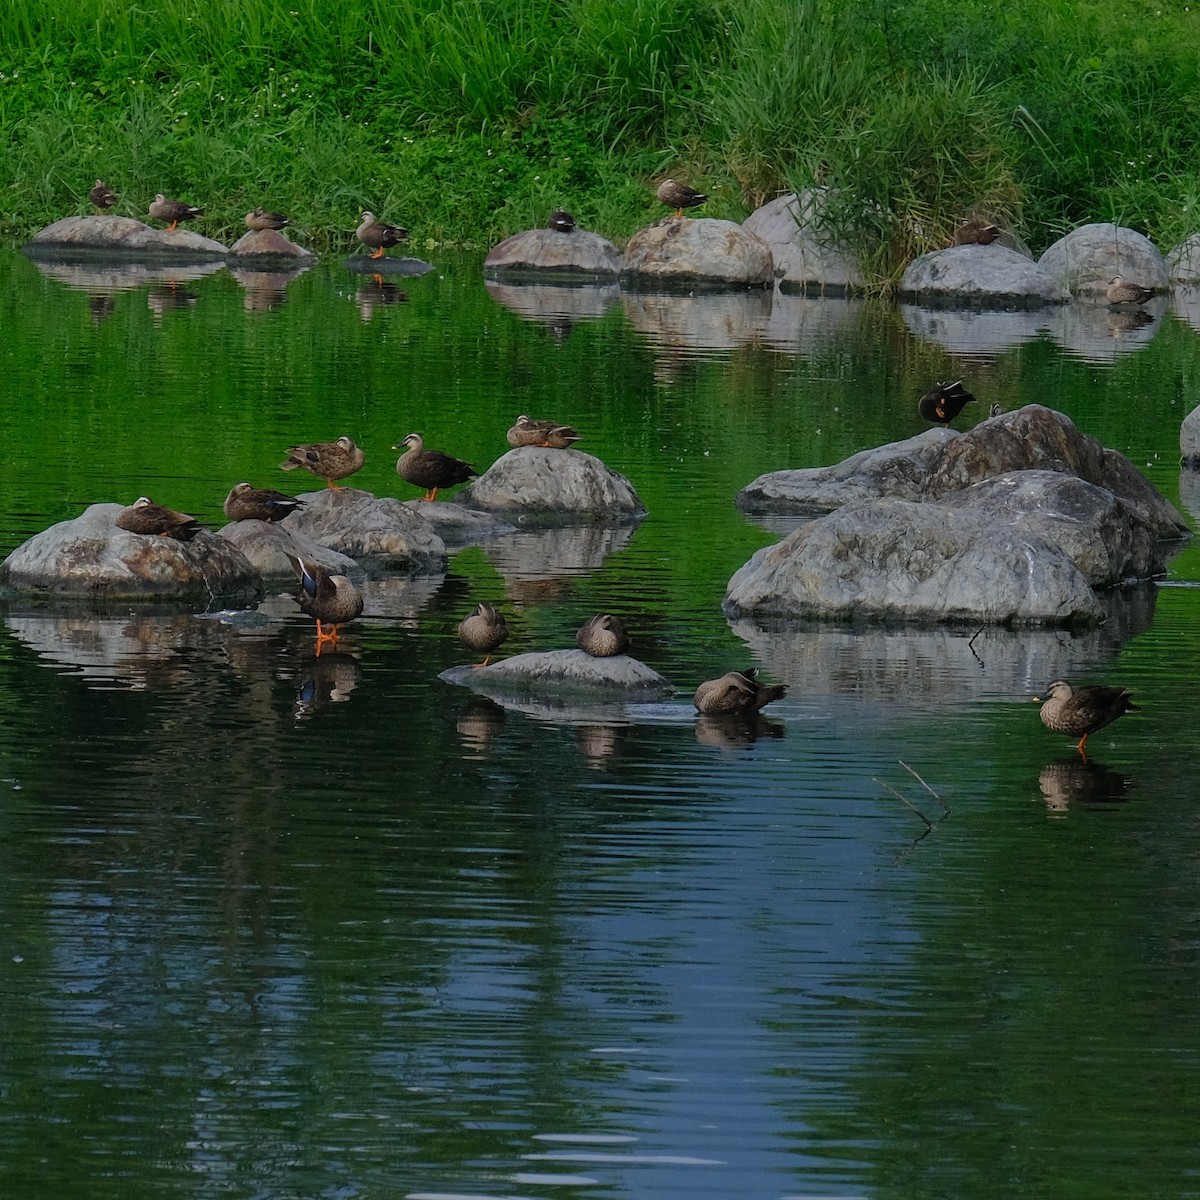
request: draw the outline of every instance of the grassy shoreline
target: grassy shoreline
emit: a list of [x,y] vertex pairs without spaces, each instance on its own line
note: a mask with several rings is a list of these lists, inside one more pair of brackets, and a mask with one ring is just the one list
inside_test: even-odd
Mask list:
[[649,184],[662,173],[676,172],[711,193],[705,214],[739,219],[778,191],[818,184],[833,189],[832,214],[883,283],[915,254],[941,244],[959,217],[975,209],[1011,222],[1037,250],[1083,220],[1114,220],[1142,230],[1165,248],[1194,231],[1200,176],[1200,60],[1194,52],[1199,17],[1187,5],[1121,6],[1111,0],[1049,5],[1017,0],[1001,12],[981,2],[948,9],[932,0],[862,0],[847,7],[827,0],[561,0],[553,6],[510,0],[151,0],[136,11],[113,0],[14,0],[0,16],[0,232],[18,238],[65,214],[86,211],[86,188],[101,175],[124,197],[119,211],[140,216],[156,190],[206,206],[203,232],[230,238],[255,203],[288,211],[301,238],[319,249],[350,246],[358,212],[365,207],[412,230],[414,244],[487,245],[568,206],[582,225],[619,241],[661,213]]

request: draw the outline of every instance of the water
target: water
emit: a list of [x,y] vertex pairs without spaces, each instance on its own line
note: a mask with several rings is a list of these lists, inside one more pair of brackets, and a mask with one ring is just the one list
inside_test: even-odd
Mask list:
[[[410,430],[481,467],[495,458],[518,411],[572,422],[594,452],[633,480],[652,514],[631,536],[535,534],[457,553],[444,577],[375,580],[337,655],[313,658],[311,623],[277,596],[256,616],[128,607],[98,614],[8,602],[0,637],[0,1179],[10,1195],[324,1197],[765,1197],[1181,1196],[1197,1194],[1199,926],[1196,898],[1197,551],[1181,551],[1164,582],[1119,597],[1108,625],[1094,633],[730,628],[718,606],[729,574],[776,534],[739,516],[731,497],[763,470],[824,463],[919,430],[914,401],[929,379],[966,376],[986,403],[1048,402],[1133,459],[1175,502],[1195,494],[1177,469],[1179,420],[1197,402],[1196,338],[1184,299],[1149,325],[1114,329],[1104,312],[1009,320],[831,301],[535,293],[483,287],[476,260],[450,260],[395,294],[329,265],[250,293],[224,270],[180,284],[54,278],[10,253],[0,257],[6,418],[0,551],[95,501],[152,496],[215,524],[230,483],[291,484],[277,469],[285,445],[348,433],[368,449],[361,487],[407,497],[388,448]],[[514,632],[504,652],[568,645],[580,621],[601,609],[625,618],[638,656],[681,685],[678,699],[626,710],[504,708],[436,678],[464,658],[453,628],[480,598],[500,603]],[[1145,708],[1091,739],[1089,764],[1040,726],[1029,697],[1054,676],[1126,683]],[[749,733],[695,722],[687,696],[699,680],[752,661],[792,689]]]

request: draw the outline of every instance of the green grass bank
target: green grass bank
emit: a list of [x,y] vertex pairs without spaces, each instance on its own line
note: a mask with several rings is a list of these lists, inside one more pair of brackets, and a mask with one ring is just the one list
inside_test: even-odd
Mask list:
[[255,203],[288,211],[302,238],[319,248],[348,245],[362,207],[410,228],[417,248],[430,242],[486,245],[568,206],[582,225],[619,240],[661,213],[648,184],[658,173],[675,172],[711,194],[705,214],[739,218],[777,191],[819,184],[835,190],[834,214],[884,283],[915,253],[943,244],[956,219],[975,208],[1011,221],[1036,251],[1081,221],[1112,220],[1143,230],[1165,249],[1195,229],[1200,180],[1200,22],[1189,4],[1018,0],[1003,8],[984,0],[857,0],[557,0],[147,0],[137,8],[114,0],[11,0],[0,11],[0,231],[19,240],[54,218],[86,209],[86,189],[100,175],[123,195],[121,211],[138,216],[159,189],[207,207],[203,231],[229,239]]

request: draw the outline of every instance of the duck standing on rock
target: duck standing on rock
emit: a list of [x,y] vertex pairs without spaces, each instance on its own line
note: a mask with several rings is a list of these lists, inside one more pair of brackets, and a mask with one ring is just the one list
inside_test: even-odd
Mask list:
[[506,439],[509,445],[514,448],[533,446],[564,449],[581,439],[581,435],[570,426],[546,420],[535,420],[522,413],[507,432]]
[[232,487],[223,505],[224,515],[231,521],[257,520],[273,523],[279,522],[302,506],[304,502],[297,498],[272,489],[256,488],[246,481]]
[[350,437],[342,436],[335,441],[293,446],[286,449],[288,458],[280,464],[280,469],[287,471],[302,468],[325,480],[328,488],[335,491],[346,490],[336,486],[333,481],[347,477],[360,469],[365,461],[365,454]]
[[182,541],[189,541],[202,527],[194,517],[156,504],[149,497],[141,496],[132,505],[123,509],[115,518],[116,525],[121,529],[138,534],[163,536]]
[[204,209],[175,199],[169,199],[159,192],[148,208],[150,217],[168,223],[166,232],[175,231],[179,222],[193,219],[203,214]]
[[551,213],[549,219],[549,228],[562,233],[571,233],[576,227],[575,219],[572,214],[562,208],[558,208]]
[[630,638],[621,621],[610,614],[597,614],[584,623],[576,633],[576,645],[593,657],[610,657],[627,653],[630,646]]
[[955,418],[966,404],[975,401],[976,397],[964,389],[961,380],[953,382],[937,382],[934,387],[921,396],[918,406],[920,414],[923,418],[934,423],[947,424]]
[[282,229],[290,224],[289,218],[283,214],[266,211],[260,206],[255,208],[244,217],[244,225],[251,231],[278,230]]
[[396,462],[396,470],[402,479],[426,490],[424,501],[436,501],[438,489],[452,487],[479,474],[470,464],[439,451],[425,449],[423,440],[419,434],[410,432],[394,449],[407,448]]
[[700,206],[708,200],[708,196],[672,178],[666,178],[657,186],[656,195],[662,203],[676,210],[674,215],[677,219],[683,217],[683,209]]
[[103,180],[98,178],[88,194],[89,201],[99,212],[105,212],[114,206],[118,198],[114,190],[105,184]]
[[[363,598],[349,578],[340,574],[331,574],[323,568],[296,555],[287,554],[299,581],[299,589],[295,597],[302,611],[315,619],[317,626],[316,654],[320,654],[322,645],[329,643],[336,645],[338,638],[338,626],[356,619],[363,611]],[[331,628],[327,632],[322,625],[327,625]]]
[[360,242],[372,249],[371,258],[376,259],[383,257],[387,249],[407,240],[409,235],[406,229],[379,221],[371,211],[362,211],[361,222],[356,231],[356,236]]
[[698,712],[713,715],[755,713],[770,703],[786,695],[786,685],[765,685],[757,682],[758,668],[750,668],[744,671],[731,671],[718,678],[701,683],[696,690],[693,701]]
[[1046,700],[1034,696],[1035,702],[1041,701],[1040,718],[1044,726],[1052,731],[1079,738],[1077,749],[1086,758],[1085,744],[1089,736],[1126,714],[1140,711],[1139,707],[1133,704],[1127,688],[1097,685],[1074,688],[1063,679],[1049,683]]
[[486,667],[492,655],[508,637],[509,633],[505,618],[491,603],[484,601],[479,604],[474,612],[460,623],[457,630],[459,638],[466,646],[485,655],[483,662],[474,665],[478,667]]
[[1130,304],[1141,304],[1147,302],[1154,294],[1154,290],[1126,281],[1122,275],[1118,274],[1109,281],[1105,294],[1106,301],[1111,305]]

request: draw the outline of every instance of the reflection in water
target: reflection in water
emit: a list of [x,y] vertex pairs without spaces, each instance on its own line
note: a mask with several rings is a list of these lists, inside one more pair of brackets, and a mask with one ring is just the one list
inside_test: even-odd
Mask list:
[[276,310],[285,303],[287,286],[307,270],[308,264],[286,271],[268,271],[245,268],[230,269],[231,276],[244,288],[243,307],[246,312],[266,312]]
[[585,724],[576,728],[576,739],[578,747],[589,767],[595,770],[607,769],[608,761],[619,753],[622,741],[628,731],[629,726],[616,724]]
[[762,343],[767,348],[789,354],[805,354],[827,352],[838,340],[855,334],[865,310],[864,300],[851,297],[815,297],[800,293],[776,291],[772,297],[770,315],[761,334]]
[[456,729],[462,743],[465,758],[481,759],[486,757],[493,740],[505,725],[506,715],[503,706],[483,696],[476,696],[461,712],[456,723]]
[[785,725],[760,713],[730,713],[717,715],[707,714],[697,714],[695,722],[695,735],[698,743],[724,750],[741,750],[749,747],[760,738],[782,738],[785,733]]
[[154,315],[156,324],[161,322],[166,313],[188,309],[195,304],[198,298],[196,293],[177,283],[172,282],[158,285],[151,288],[147,295],[147,306]]
[[408,293],[395,283],[377,275],[362,283],[356,290],[354,298],[362,322],[368,323],[372,320],[378,308],[408,302]]
[[106,295],[139,289],[151,285],[177,285],[200,280],[223,269],[224,263],[218,260],[196,264],[166,264],[154,262],[125,261],[101,263],[93,261],[77,262],[46,261],[38,259],[33,263],[41,274],[71,289],[95,295]]
[[88,299],[89,314],[94,325],[99,326],[116,311],[116,301],[112,295],[104,294],[91,294]]
[[761,342],[771,316],[774,294],[765,288],[747,291],[706,292],[684,295],[668,293],[635,292],[622,295],[622,304],[630,326],[657,349],[728,350]]
[[913,304],[902,304],[899,311],[905,323],[916,338],[939,345],[953,354],[966,354],[986,362],[1024,343],[1035,339],[1048,328],[1052,318],[1052,310],[1048,308],[1011,311],[952,309],[932,309]]
[[1200,523],[1200,470],[1186,466],[1181,468],[1179,476],[1179,495],[1181,504],[1197,523]]
[[447,579],[443,574],[413,577],[392,576],[360,582],[356,585],[364,600],[363,617],[384,617],[396,620],[403,629],[418,629],[420,614],[434,601]]
[[1102,802],[1106,803],[1127,801],[1134,782],[1132,778],[1094,761],[1073,755],[1047,764],[1040,773],[1039,785],[1049,811],[1057,813],[1065,812],[1072,803]]
[[507,591],[514,600],[544,600],[560,596],[569,591],[571,579],[599,570],[609,555],[625,548],[632,539],[637,526],[632,523],[616,526],[589,525],[526,530],[522,529],[486,544],[485,551],[496,570],[505,581]]
[[1170,307],[1175,314],[1195,330],[1200,331],[1200,287],[1193,285],[1179,285],[1174,288],[1170,298]]
[[563,340],[579,321],[600,319],[619,298],[620,291],[616,282],[573,286],[539,283],[516,284],[485,280],[487,294],[495,301],[522,318],[546,327],[556,340]]
[[357,655],[336,648],[331,651],[326,648],[321,655],[311,654],[299,661],[297,674],[298,686],[293,712],[297,720],[309,718],[324,705],[346,702],[362,678],[362,669]]
[[[1147,301],[1141,310],[1116,310],[1102,304],[1070,303],[1059,306],[1048,328],[1051,336],[1070,356],[1092,363],[1111,363],[1128,354],[1145,348],[1157,332],[1168,302],[1166,297],[1156,296]],[[1151,320],[1145,323],[1136,315],[1142,310]]]

